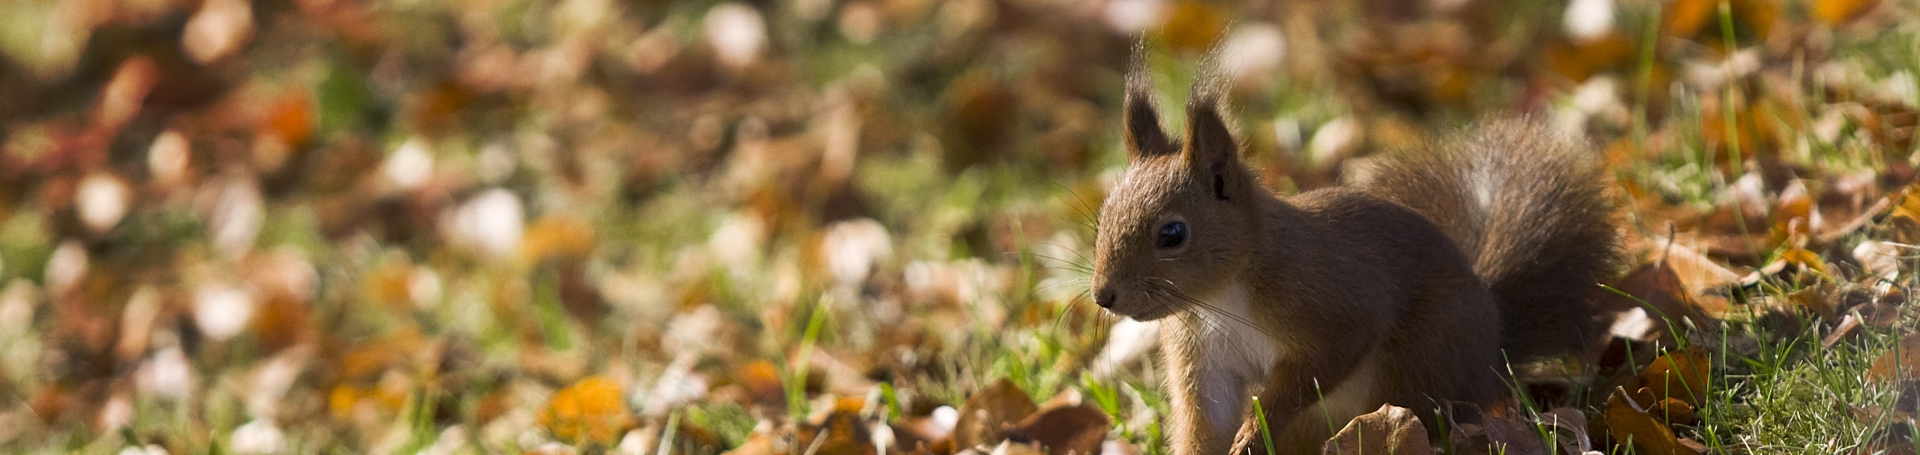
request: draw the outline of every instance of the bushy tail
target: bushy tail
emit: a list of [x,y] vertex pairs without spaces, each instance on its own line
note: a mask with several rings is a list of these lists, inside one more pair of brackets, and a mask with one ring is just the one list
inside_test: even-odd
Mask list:
[[1616,271],[1620,260],[1614,206],[1596,158],[1590,150],[1544,124],[1523,120],[1487,121],[1431,148],[1385,158],[1369,175],[1366,185],[1376,194],[1417,210],[1441,227],[1471,260],[1475,271],[1500,302],[1508,354],[1514,361],[1561,354],[1581,354],[1604,336],[1603,320],[1595,305],[1600,283]]

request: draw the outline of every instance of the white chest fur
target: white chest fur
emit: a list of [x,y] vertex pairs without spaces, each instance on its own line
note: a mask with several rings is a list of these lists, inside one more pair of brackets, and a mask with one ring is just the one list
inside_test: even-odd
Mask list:
[[1251,309],[1253,297],[1247,287],[1239,283],[1230,283],[1219,292],[1205,299],[1208,308],[1196,308],[1200,349],[1197,357],[1200,403],[1209,421],[1213,423],[1217,432],[1231,433],[1237,431],[1252,393],[1248,386],[1264,384],[1282,353],[1275,339],[1255,324]]

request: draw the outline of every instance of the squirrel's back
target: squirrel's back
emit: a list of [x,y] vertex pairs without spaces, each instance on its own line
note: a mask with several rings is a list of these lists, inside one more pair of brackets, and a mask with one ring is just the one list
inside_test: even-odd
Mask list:
[[1594,306],[1600,283],[1616,270],[1620,258],[1614,206],[1595,156],[1585,147],[1544,124],[1525,120],[1486,121],[1416,153],[1399,153],[1381,160],[1364,182],[1369,191],[1425,215],[1455,241],[1499,303],[1504,322],[1504,347],[1514,360],[1566,353],[1580,353],[1604,336],[1600,311]]

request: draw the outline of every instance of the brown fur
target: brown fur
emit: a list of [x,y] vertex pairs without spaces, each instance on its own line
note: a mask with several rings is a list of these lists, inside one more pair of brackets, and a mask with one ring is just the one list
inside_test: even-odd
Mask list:
[[[1147,86],[1137,75],[1130,83],[1124,125],[1131,167],[1101,209],[1092,284],[1096,302],[1117,314],[1141,320],[1163,320],[1163,353],[1172,405],[1171,436],[1174,453],[1184,455],[1261,452],[1247,400],[1257,395],[1282,453],[1319,453],[1321,443],[1352,416],[1391,402],[1426,414],[1438,400],[1488,402],[1502,390],[1498,374],[1503,346],[1538,354],[1568,348],[1591,335],[1593,312],[1585,303],[1615,254],[1609,203],[1599,190],[1598,172],[1566,141],[1525,123],[1495,123],[1432,154],[1389,160],[1368,190],[1328,189],[1279,198],[1262,188],[1244,163],[1212,93],[1198,90],[1187,106],[1189,130],[1176,142],[1163,132]],[[1157,232],[1169,221],[1185,221],[1188,240],[1173,249],[1156,246]],[[1487,182],[1496,183],[1483,206],[1475,190]]]

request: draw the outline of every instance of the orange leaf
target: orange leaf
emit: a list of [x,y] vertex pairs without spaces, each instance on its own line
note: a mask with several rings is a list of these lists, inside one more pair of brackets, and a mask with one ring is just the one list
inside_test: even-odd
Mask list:
[[608,442],[621,435],[635,423],[623,399],[620,389],[611,379],[601,376],[593,376],[582,380],[554,394],[539,419],[542,426],[547,428],[557,439],[578,442]]
[[1220,38],[1228,22],[1228,16],[1216,3],[1193,0],[1176,2],[1166,21],[1164,31],[1168,44],[1178,50],[1190,52],[1204,51]]
[[1663,399],[1672,398],[1697,407],[1705,397],[1708,384],[1711,364],[1705,351],[1697,346],[1683,351],[1670,352],[1657,359],[1638,377],[1637,386],[1651,389],[1655,399]]
[[1648,410],[1649,414],[1670,425],[1691,423],[1696,415],[1695,407],[1675,398],[1666,398],[1658,401]]
[[776,366],[765,360],[755,360],[740,368],[738,380],[743,385],[752,401],[757,404],[764,406],[784,407],[786,398],[785,391],[779,372]]
[[1834,26],[1840,25],[1858,17],[1863,13],[1878,5],[1879,0],[1814,0],[1809,6],[1811,15],[1827,25]]
[[1606,71],[1621,68],[1634,61],[1635,53],[1633,42],[1616,32],[1610,32],[1606,35],[1586,43],[1557,42],[1547,48],[1545,57],[1547,66],[1556,73],[1575,82],[1584,82],[1594,75]]
[[1718,15],[1718,6],[1721,0],[1677,0],[1669,3],[1660,22],[1664,35],[1678,37],[1690,37],[1694,35]]
[[262,126],[269,134],[277,135],[289,145],[298,147],[304,145],[312,138],[316,121],[315,107],[311,96],[301,91],[293,91],[281,97],[271,107]]
[[560,215],[543,217],[528,227],[522,237],[521,248],[522,257],[531,262],[537,262],[552,258],[582,258],[592,251],[596,243],[595,230],[586,220],[576,217]]
[[877,449],[871,441],[872,435],[861,419],[860,412],[864,405],[865,400],[855,397],[840,397],[834,401],[835,405],[822,419],[820,426],[804,425],[796,439],[798,447],[819,447],[812,452],[821,455],[876,455]]
[[1633,401],[1623,389],[1616,388],[1615,393],[1611,394],[1601,417],[1617,442],[1634,447],[1634,453],[1666,455],[1692,455],[1697,454],[1681,444],[1670,428],[1648,415],[1643,407]]

